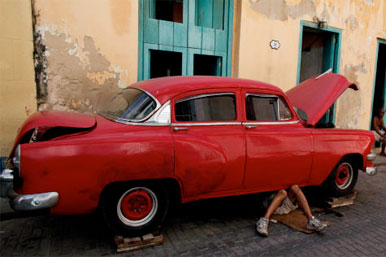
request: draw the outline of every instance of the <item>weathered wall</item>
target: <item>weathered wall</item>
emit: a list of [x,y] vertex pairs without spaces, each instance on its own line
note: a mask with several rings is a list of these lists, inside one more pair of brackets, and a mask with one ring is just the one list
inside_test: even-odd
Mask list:
[[82,112],[91,112],[98,111],[102,104],[118,91],[137,80],[138,46],[138,1],[117,0],[111,1],[79,0],[33,0],[33,10],[36,18],[35,31],[35,47],[41,51],[34,57],[37,61],[38,89],[39,110],[72,110]]
[[[351,81],[355,82],[360,87],[360,92],[349,91],[345,92],[338,102],[337,109],[336,126],[346,128],[357,128],[368,129],[371,116],[372,97],[376,57],[377,38],[386,39],[386,0],[343,0],[339,1],[331,0],[244,0],[239,3],[235,2],[235,7],[239,6],[240,10],[235,14],[235,30],[240,29],[235,34],[240,34],[239,39],[234,37],[234,42],[240,40],[234,47],[233,55],[234,63],[233,72],[235,76],[254,79],[274,84],[286,91],[296,84],[298,65],[300,21],[313,21],[314,16],[328,18],[328,26],[337,28],[342,30],[341,56],[339,69],[341,74],[345,75]],[[269,44],[271,40],[278,40],[281,47],[277,50],[272,50]],[[240,24],[236,24],[239,19]]]
[[36,111],[36,89],[34,79],[33,48],[31,5],[30,0],[0,0],[0,111],[0,157],[8,156],[18,129],[29,114]]

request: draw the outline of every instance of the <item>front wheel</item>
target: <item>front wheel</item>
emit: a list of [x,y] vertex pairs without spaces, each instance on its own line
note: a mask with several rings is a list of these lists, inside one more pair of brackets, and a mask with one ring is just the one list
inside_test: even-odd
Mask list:
[[338,197],[347,195],[351,193],[355,186],[357,181],[358,173],[358,168],[352,160],[348,158],[343,158],[335,167],[334,169],[326,180],[323,185],[327,191],[329,195]]
[[154,231],[155,227],[161,224],[165,217],[169,206],[169,197],[164,187],[160,185],[139,184],[137,185],[122,185],[115,187],[108,192],[102,203],[102,210],[106,222],[113,231],[121,235],[130,236],[140,236]]

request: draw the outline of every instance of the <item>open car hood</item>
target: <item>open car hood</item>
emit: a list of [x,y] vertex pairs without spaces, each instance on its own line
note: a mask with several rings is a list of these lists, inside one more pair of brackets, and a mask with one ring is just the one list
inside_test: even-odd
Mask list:
[[344,76],[337,74],[329,73],[331,74],[317,75],[303,82],[286,92],[289,99],[293,106],[300,109],[306,113],[308,118],[307,124],[314,126],[318,122],[337,99],[348,87],[358,91],[357,85],[348,81]]
[[71,112],[53,111],[44,111],[40,112],[37,112],[28,117],[29,118],[25,121],[17,135],[13,148],[11,152],[12,157],[14,150],[18,144],[22,142],[25,135],[31,133],[31,130],[42,127],[49,128],[57,128],[55,127],[67,128],[86,129],[94,127],[96,122],[94,115],[83,114]]

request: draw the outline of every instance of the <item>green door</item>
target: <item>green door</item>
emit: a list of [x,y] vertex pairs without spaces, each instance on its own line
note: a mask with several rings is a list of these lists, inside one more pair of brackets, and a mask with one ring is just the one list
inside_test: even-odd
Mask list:
[[143,80],[159,76],[178,75],[200,75],[231,76],[231,70],[232,33],[233,15],[233,0],[139,0],[139,35],[138,80]]

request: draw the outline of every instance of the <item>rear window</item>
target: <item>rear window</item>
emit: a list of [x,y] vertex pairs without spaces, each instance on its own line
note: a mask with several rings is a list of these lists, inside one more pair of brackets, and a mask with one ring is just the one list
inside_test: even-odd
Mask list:
[[227,121],[236,120],[236,112],[235,95],[230,93],[228,94],[202,95],[187,98],[176,102],[175,107],[175,119],[178,121]]
[[246,100],[246,112],[247,120],[260,121],[275,121],[290,120],[292,117],[291,113],[287,105],[280,97],[273,95],[247,95]]

